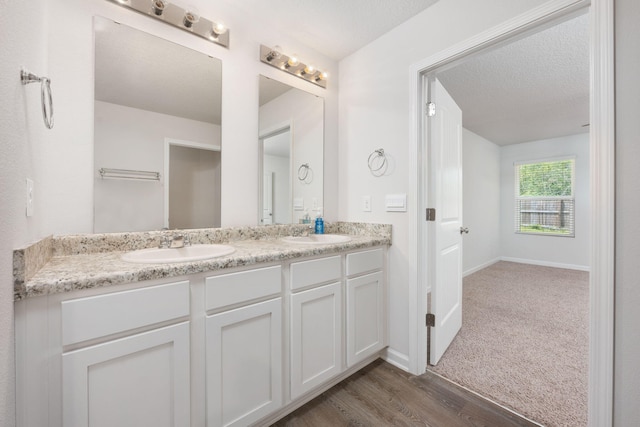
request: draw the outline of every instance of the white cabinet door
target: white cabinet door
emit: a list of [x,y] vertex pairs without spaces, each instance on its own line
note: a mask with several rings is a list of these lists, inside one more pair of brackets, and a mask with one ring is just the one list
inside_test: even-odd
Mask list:
[[385,337],[384,284],[382,271],[347,280],[347,363],[349,367],[381,350],[385,345]]
[[291,398],[294,399],[317,386],[328,380],[341,371],[342,334],[342,299],[340,282],[294,294],[291,298]]
[[281,298],[270,300],[206,317],[206,374],[207,426],[247,426],[282,406],[282,303]]
[[190,388],[189,321],[162,328],[63,354],[63,425],[70,427],[111,427],[115,426],[124,427],[174,427],[190,425]]

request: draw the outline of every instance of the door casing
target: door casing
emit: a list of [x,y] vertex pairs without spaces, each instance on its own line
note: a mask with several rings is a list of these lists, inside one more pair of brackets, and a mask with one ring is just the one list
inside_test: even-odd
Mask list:
[[410,134],[410,151],[415,161],[410,164],[410,191],[418,208],[410,211],[410,232],[409,333],[409,370],[415,374],[424,374],[427,364],[427,329],[424,324],[427,311],[427,268],[419,260],[426,259],[426,227],[423,214],[427,208],[424,193],[426,182],[424,139],[424,87],[426,74],[480,51],[583,13],[590,7],[591,33],[590,53],[591,59],[590,115],[591,219],[591,241],[599,243],[591,246],[590,300],[589,409],[589,426],[611,426],[613,417],[613,339],[614,291],[614,185],[615,181],[614,154],[615,116],[614,87],[613,0],[552,0],[502,24],[414,64],[410,68],[410,97],[412,116]]

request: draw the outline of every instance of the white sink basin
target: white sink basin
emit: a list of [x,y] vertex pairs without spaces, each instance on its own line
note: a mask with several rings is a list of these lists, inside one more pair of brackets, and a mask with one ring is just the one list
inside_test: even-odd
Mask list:
[[121,260],[134,263],[169,263],[186,262],[210,259],[227,255],[235,252],[235,248],[227,245],[215,244],[200,244],[179,248],[152,248],[133,251],[123,254]]
[[350,236],[333,234],[313,234],[306,236],[288,236],[281,239],[283,241],[288,243],[301,244],[321,245],[326,244],[332,244],[348,242],[352,240]]

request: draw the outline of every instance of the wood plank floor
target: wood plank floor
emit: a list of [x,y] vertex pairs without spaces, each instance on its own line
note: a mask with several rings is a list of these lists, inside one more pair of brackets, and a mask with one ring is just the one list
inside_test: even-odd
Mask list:
[[275,426],[419,426],[446,427],[471,426],[503,427],[520,426],[532,427],[537,425],[481,398],[429,372],[421,376],[413,376],[381,360],[378,360],[340,383],[276,423]]

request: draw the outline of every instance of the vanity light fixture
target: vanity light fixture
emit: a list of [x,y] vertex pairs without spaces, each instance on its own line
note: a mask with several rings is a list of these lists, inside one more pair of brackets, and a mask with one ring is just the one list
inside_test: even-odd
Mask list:
[[215,43],[228,48],[230,38],[229,31],[220,20],[214,21],[201,17],[196,8],[188,6],[184,8],[167,0],[107,0],[122,7],[128,8],[171,25]]
[[295,54],[290,56],[283,54],[280,47],[276,45],[272,48],[262,45],[260,47],[260,58],[261,62],[270,65],[295,76],[326,89],[328,74],[315,68],[314,66],[302,63]]

